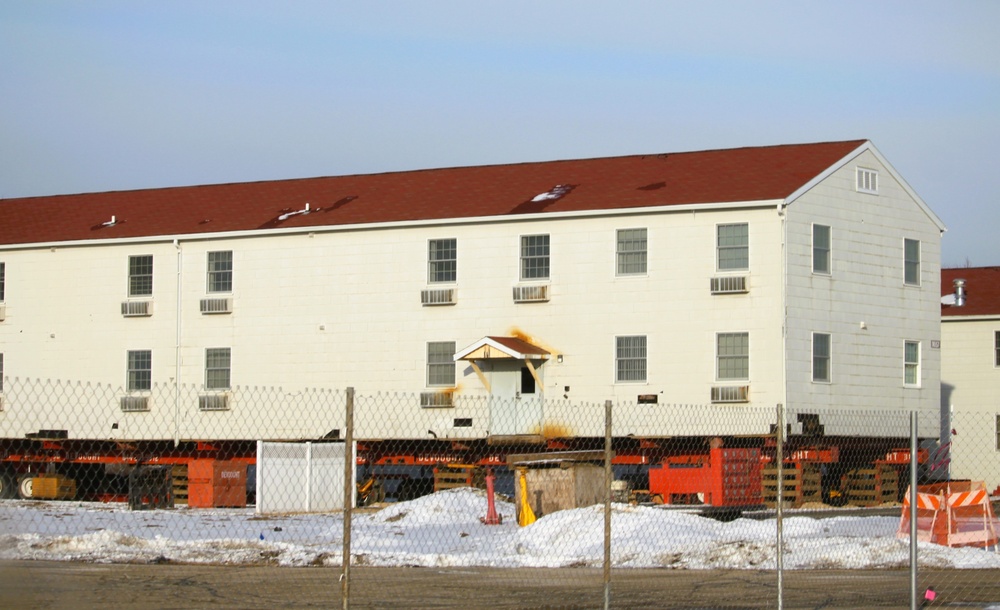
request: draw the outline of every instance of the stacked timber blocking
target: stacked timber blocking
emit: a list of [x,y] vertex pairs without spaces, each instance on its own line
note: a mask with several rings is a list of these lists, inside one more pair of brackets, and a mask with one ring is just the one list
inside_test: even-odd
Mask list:
[[888,464],[876,462],[873,468],[860,468],[849,471],[844,477],[844,488],[848,504],[856,506],[870,507],[899,501],[899,477],[897,471]]
[[185,464],[175,464],[172,468],[172,479],[173,495],[175,504],[179,504],[188,505],[188,466]]
[[[786,507],[799,507],[808,502],[822,502],[822,478],[819,465],[814,463],[804,462],[797,462],[784,465],[782,474],[783,484],[782,496]],[[762,493],[765,505],[772,508],[777,506],[778,484],[778,470],[776,465],[770,464],[762,470]]]

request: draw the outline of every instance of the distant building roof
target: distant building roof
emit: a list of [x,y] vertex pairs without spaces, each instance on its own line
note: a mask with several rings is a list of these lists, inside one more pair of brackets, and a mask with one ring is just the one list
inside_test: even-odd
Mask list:
[[590,211],[699,204],[747,202],[784,199],[865,143],[865,139],[848,141],[558,161],[423,170],[388,173],[19,198],[0,201],[0,245],[206,234],[286,228],[298,228]]
[[942,317],[1000,315],[1000,267],[970,267],[968,268],[954,268],[942,269],[941,293],[943,297],[954,293],[954,279],[966,279],[965,289],[966,297],[963,307],[942,304]]

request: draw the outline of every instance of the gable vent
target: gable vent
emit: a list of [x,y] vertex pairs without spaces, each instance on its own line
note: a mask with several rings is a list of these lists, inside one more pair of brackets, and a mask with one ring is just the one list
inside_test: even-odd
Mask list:
[[719,386],[711,388],[711,403],[744,403],[749,401],[749,386]]
[[545,302],[549,301],[549,285],[529,285],[525,286],[513,286],[513,300],[517,303],[540,302]]
[[422,306],[452,305],[457,302],[457,290],[453,288],[446,288],[444,289],[425,289],[421,291],[421,302]]
[[225,314],[232,313],[232,298],[207,298],[200,301],[200,310],[202,314]]
[[205,395],[199,396],[199,410],[204,411],[221,411],[229,409],[228,399],[228,395],[224,394],[217,394],[213,395]]
[[137,317],[152,316],[152,301],[125,301],[121,303],[121,315],[125,317]]
[[722,276],[711,278],[710,285],[711,294],[736,294],[748,292],[748,284],[746,276]]
[[124,396],[120,398],[120,407],[122,412],[138,412],[149,411],[149,397],[145,396]]

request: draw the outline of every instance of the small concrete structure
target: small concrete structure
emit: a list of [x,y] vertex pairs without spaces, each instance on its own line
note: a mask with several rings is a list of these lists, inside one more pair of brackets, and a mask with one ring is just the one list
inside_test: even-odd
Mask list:
[[[508,465],[516,471],[523,470],[526,476],[528,503],[537,518],[555,511],[588,506],[603,503],[605,496],[605,474],[603,464],[606,455],[601,451],[571,451],[530,454],[508,455]],[[515,506],[521,506],[521,490],[519,485],[515,485]]]

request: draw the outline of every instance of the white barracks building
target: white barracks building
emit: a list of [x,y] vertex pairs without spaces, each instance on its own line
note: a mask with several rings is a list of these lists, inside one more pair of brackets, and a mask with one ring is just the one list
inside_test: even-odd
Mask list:
[[[869,141],[858,140],[762,147],[12,199],[0,201],[0,364],[5,389],[19,379],[64,380],[120,386],[122,398],[103,407],[129,438],[224,438],[237,424],[252,438],[275,435],[245,428],[255,418],[230,390],[243,386],[345,389],[397,393],[394,435],[444,437],[535,434],[549,425],[572,434],[600,434],[601,418],[576,418],[577,405],[613,402],[643,412],[634,434],[672,434],[656,413],[675,405],[703,405],[688,430],[708,434],[740,432],[712,415],[712,408],[788,406],[798,411],[917,409],[937,414],[940,400],[940,237],[945,226]],[[106,436],[106,422],[80,418],[67,425],[73,401],[47,408],[45,419],[19,425],[15,398],[8,395],[0,419],[6,437],[44,428],[68,429],[69,437]],[[169,405],[142,401],[156,386],[197,386],[197,399]],[[294,430],[293,437],[322,431]]]

